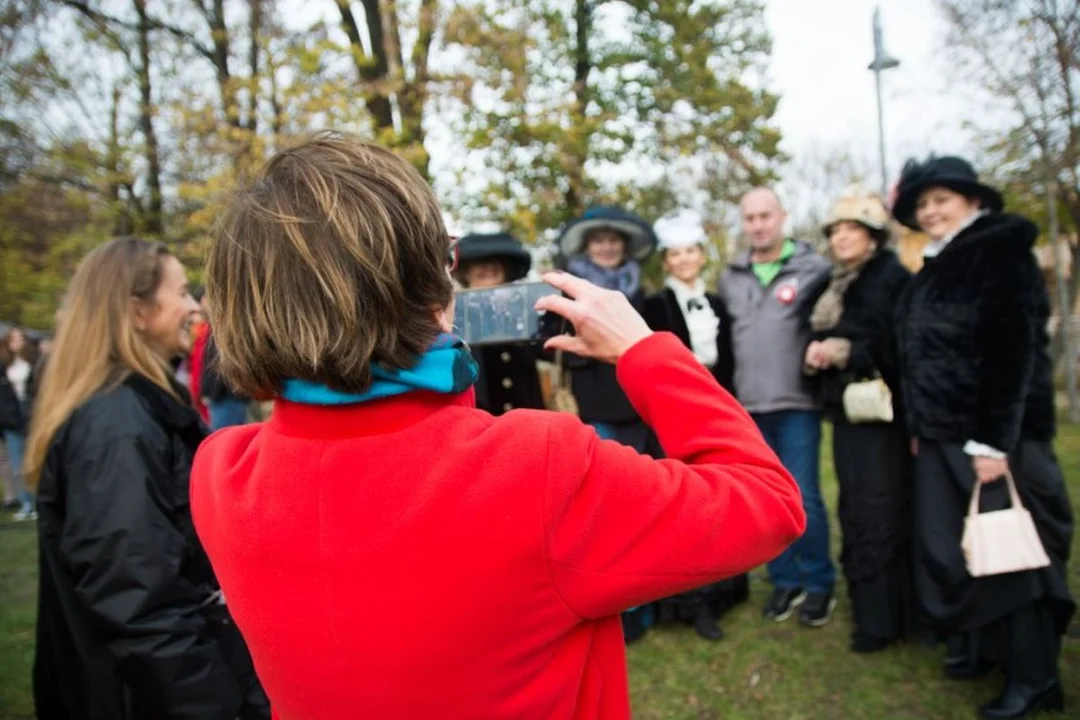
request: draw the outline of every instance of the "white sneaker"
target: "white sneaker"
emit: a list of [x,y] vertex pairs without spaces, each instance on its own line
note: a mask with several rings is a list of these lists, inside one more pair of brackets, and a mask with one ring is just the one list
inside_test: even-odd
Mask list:
[[13,519],[17,522],[30,521],[38,519],[38,513],[32,509],[23,509],[14,514]]

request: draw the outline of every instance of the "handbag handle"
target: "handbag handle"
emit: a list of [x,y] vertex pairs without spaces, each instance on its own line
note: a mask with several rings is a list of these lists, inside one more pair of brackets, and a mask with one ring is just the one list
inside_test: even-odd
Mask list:
[[555,355],[554,371],[552,375],[553,383],[552,385],[553,389],[563,388],[569,386],[562,350],[556,350]]
[[[1004,476],[1006,481],[1013,509],[1024,507],[1018,493],[1013,476],[1010,471],[1006,471]],[[969,518],[979,514],[979,504],[982,484],[976,479],[975,486],[970,501],[968,513]]]

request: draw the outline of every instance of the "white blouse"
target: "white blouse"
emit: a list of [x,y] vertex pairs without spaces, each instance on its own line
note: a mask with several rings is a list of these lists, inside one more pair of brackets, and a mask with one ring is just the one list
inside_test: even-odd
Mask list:
[[717,339],[719,330],[719,320],[705,296],[705,283],[700,277],[692,285],[688,285],[670,275],[666,280],[666,286],[672,290],[685,320],[689,333],[692,351],[698,361],[711,369],[718,361]]
[[16,395],[20,402],[24,402],[27,398],[27,386],[31,371],[31,366],[27,361],[20,357],[16,357],[6,370],[7,378],[14,388]]

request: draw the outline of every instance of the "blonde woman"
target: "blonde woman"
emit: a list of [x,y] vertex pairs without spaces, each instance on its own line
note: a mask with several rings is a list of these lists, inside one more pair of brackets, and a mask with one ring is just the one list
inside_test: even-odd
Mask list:
[[33,683],[37,718],[44,720],[118,720],[173,717],[221,719],[269,717],[268,704],[255,678],[243,641],[229,618],[210,564],[194,533],[188,502],[188,475],[194,452],[206,433],[185,392],[170,375],[168,361],[188,349],[190,324],[197,306],[188,291],[184,268],[163,246],[136,239],[120,239],[100,247],[83,260],[72,281],[54,349],[47,364],[28,443],[26,467],[39,492],[39,607]]

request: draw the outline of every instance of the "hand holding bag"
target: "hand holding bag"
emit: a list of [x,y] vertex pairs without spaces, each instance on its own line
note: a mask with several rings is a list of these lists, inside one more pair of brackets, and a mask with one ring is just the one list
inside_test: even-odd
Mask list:
[[1050,560],[1044,548],[1031,515],[1023,506],[1011,473],[1005,475],[1012,506],[1008,509],[984,513],[979,512],[981,485],[977,480],[972,494],[961,544],[969,574],[973,577],[982,577],[1042,568],[1050,565]]
[[578,404],[570,386],[569,372],[564,366],[562,351],[556,351],[554,364],[551,374],[551,382],[552,392],[549,409],[560,412],[567,412],[577,415],[579,411]]
[[891,391],[883,379],[878,376],[873,379],[850,383],[845,388],[843,394],[843,403],[845,414],[849,422],[854,424],[878,422],[888,423],[893,421],[894,414]]

